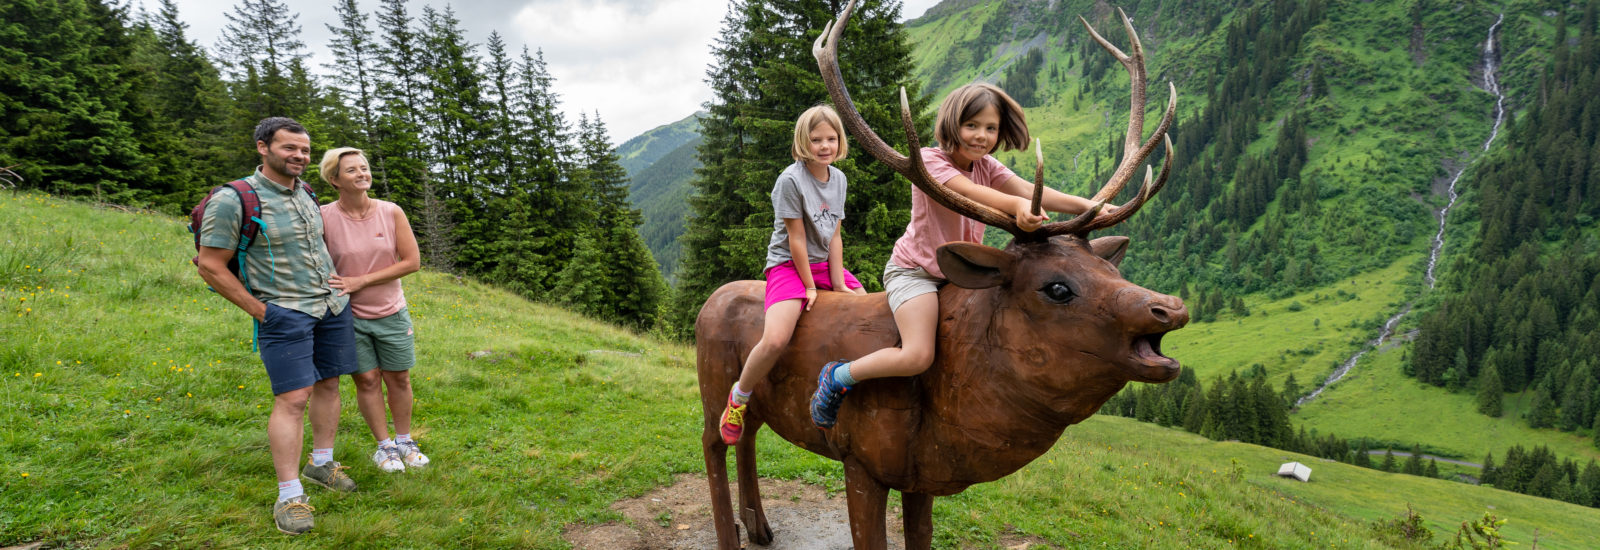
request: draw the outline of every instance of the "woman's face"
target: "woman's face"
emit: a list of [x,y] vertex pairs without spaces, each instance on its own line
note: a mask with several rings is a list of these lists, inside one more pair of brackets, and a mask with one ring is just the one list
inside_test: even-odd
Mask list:
[[337,182],[339,187],[352,190],[365,191],[371,188],[371,176],[368,164],[362,155],[356,154],[348,154],[341,158],[338,167]]

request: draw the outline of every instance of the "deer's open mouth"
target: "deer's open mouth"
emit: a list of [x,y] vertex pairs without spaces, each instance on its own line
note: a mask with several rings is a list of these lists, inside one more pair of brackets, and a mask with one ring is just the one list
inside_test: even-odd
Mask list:
[[1144,381],[1155,382],[1163,382],[1168,381],[1176,377],[1181,369],[1178,360],[1162,355],[1160,344],[1166,332],[1138,336],[1134,338],[1133,343],[1134,355],[1143,368],[1139,373]]

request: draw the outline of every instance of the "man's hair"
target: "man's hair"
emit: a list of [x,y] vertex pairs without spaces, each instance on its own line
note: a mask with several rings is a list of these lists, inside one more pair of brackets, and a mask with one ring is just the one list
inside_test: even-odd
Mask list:
[[365,160],[366,158],[362,150],[350,147],[340,147],[326,151],[319,165],[321,178],[337,189],[338,187],[334,180],[343,177],[339,173],[339,166],[344,156],[355,155]]
[[937,140],[941,148],[947,152],[955,151],[961,138],[959,132],[962,123],[975,116],[986,107],[995,106],[999,119],[998,138],[989,151],[991,154],[997,147],[1009,150],[1026,150],[1029,145],[1029,132],[1021,106],[1002,90],[994,85],[980,82],[965,85],[951,92],[943,101],[937,112],[935,127]]
[[287,130],[293,133],[309,135],[306,129],[299,122],[287,117],[268,117],[260,121],[254,130],[254,138],[256,142],[263,142],[270,146],[278,130]]
[[837,161],[845,159],[848,153],[848,145],[844,128],[837,112],[830,105],[816,105],[803,112],[797,120],[795,128],[791,154],[792,158],[797,161],[816,161],[809,149],[810,132],[820,124],[827,124],[833,128],[838,136],[838,145],[833,161]]

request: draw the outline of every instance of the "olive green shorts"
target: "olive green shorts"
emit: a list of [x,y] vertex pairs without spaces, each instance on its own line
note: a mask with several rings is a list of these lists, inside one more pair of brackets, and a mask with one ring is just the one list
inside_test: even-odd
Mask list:
[[407,308],[401,310],[388,316],[376,319],[354,319],[354,328],[358,366],[357,373],[363,373],[378,367],[385,371],[407,371],[415,365],[413,326]]

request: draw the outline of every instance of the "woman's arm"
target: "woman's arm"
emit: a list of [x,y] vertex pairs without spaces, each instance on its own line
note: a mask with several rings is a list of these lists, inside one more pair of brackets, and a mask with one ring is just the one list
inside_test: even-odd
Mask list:
[[817,291],[810,267],[809,258],[806,242],[805,221],[799,218],[783,218],[788,237],[791,260],[794,267],[805,288],[805,310],[809,311],[816,298]]
[[418,244],[404,212],[397,206],[394,211],[397,262],[383,269],[367,274],[341,277],[335,274],[330,281],[330,287],[340,290],[340,295],[352,294],[366,287],[395,280],[420,270],[420,255]]

